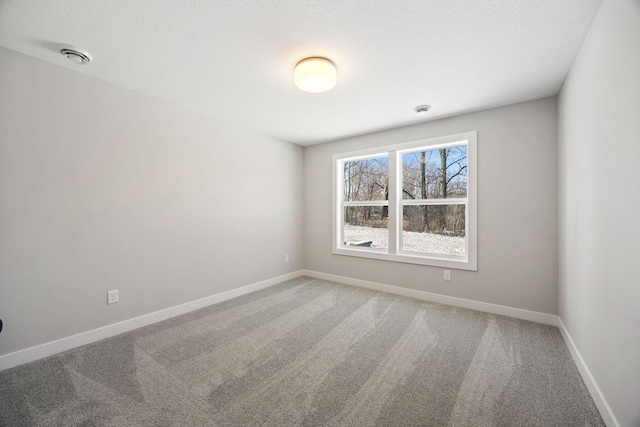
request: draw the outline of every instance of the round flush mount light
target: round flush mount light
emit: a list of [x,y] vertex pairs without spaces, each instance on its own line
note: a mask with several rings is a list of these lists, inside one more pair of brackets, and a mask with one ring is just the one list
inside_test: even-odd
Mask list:
[[296,66],[294,72],[294,80],[297,87],[305,92],[318,93],[325,92],[331,89],[336,85],[337,79],[337,71],[335,65],[329,59],[318,57],[311,57],[301,60]]
[[93,59],[91,55],[87,52],[72,46],[63,45],[65,46],[60,46],[60,53],[68,59],[73,62],[77,64],[82,65],[89,63]]
[[414,111],[417,115],[422,116],[426,115],[430,110],[431,108],[431,106],[427,105],[422,105],[415,107]]

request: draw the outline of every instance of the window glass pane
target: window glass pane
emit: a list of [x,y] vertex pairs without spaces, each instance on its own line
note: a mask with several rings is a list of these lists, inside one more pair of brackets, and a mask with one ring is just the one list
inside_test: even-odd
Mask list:
[[348,206],[344,208],[344,245],[377,248],[388,248],[388,230],[387,226],[388,216],[388,206]]
[[457,204],[453,205],[437,205],[403,206],[403,232],[402,237],[403,251],[419,252],[446,255],[465,256],[465,205]]
[[357,201],[388,200],[388,156],[350,161],[343,163],[344,171],[343,175],[344,179],[344,192],[343,196],[345,201]]
[[444,149],[419,151],[403,154],[402,158],[403,172],[403,199],[467,198],[467,146],[463,145]]

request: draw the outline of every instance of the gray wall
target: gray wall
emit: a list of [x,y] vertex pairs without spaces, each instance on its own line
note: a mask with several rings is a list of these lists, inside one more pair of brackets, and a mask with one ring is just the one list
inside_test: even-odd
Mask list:
[[[311,270],[408,288],[553,314],[557,312],[557,99],[553,97],[544,99],[361,136],[306,148],[304,154],[305,196],[305,267]],[[478,130],[478,272],[452,270],[450,283],[443,281],[443,269],[423,266],[336,255],[331,254],[331,176],[332,154],[457,133]]]
[[559,98],[560,273],[559,278],[559,314],[599,387],[622,426],[640,426],[640,272],[638,268],[640,236],[640,68],[640,2],[636,0],[604,0],[564,85]]
[[[230,126],[200,114],[4,49],[0,49],[0,314],[5,324],[0,343],[1,355],[294,271],[302,268],[302,148]],[[106,306],[106,290],[119,288],[121,303]],[[283,263],[286,254],[291,254],[291,263]]]

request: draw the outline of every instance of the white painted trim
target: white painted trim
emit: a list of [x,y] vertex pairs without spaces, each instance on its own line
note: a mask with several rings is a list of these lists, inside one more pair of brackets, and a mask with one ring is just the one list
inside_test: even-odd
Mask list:
[[558,327],[562,336],[590,394],[593,399],[596,406],[605,423],[609,427],[620,427],[620,425],[586,364],[574,342],[560,317],[558,315]]
[[343,201],[342,204],[343,207],[348,206],[388,206],[389,204],[387,200],[373,200],[369,201]]
[[[353,246],[352,247],[344,246],[341,248],[334,248],[332,253],[336,255],[350,256],[374,259],[395,262],[423,265],[453,269],[468,270],[475,271],[478,269],[473,269],[469,264],[464,257],[458,257],[447,255],[442,255],[438,257],[430,257],[423,254],[417,255],[417,253],[405,252],[401,252],[397,254],[392,254],[388,253],[383,249]],[[401,240],[401,235],[397,235],[398,240]]]
[[450,199],[400,199],[402,206],[411,206],[434,205],[442,205],[463,204],[467,205],[467,198],[462,199],[458,198],[452,198]]
[[[477,130],[458,134],[354,151],[355,152],[332,154],[332,233],[333,239],[332,254],[367,258],[395,262],[406,263],[472,271],[477,271]],[[402,154],[426,148],[433,150],[459,145],[467,145],[467,199],[436,199],[408,201],[402,198]],[[464,257],[458,257],[435,254],[409,253],[402,250],[402,210],[404,205],[441,205],[444,204],[465,204],[466,231],[465,236],[466,248]],[[343,201],[344,167],[345,162],[375,157],[387,157],[389,164],[389,203],[382,201]],[[387,249],[364,248],[346,245],[344,241],[344,206],[389,206],[389,240]]]
[[405,288],[374,282],[351,278],[309,270],[302,270],[303,275],[311,277],[345,284],[389,293],[427,301],[434,302],[459,307],[516,318],[553,326],[557,326],[557,315],[538,312],[460,298],[422,291]]
[[302,276],[304,272],[300,270],[272,278],[182,304],[102,327],[39,345],[0,356],[0,371],[43,358],[84,345],[88,344],[177,316],[218,303],[269,287],[284,281]]
[[388,198],[391,202],[388,209],[388,224],[387,228],[388,232],[388,254],[397,254],[402,248],[401,242],[402,232],[402,218],[401,211],[402,187],[401,180],[393,180],[392,177],[397,177],[400,169],[402,170],[401,156],[398,156],[397,152],[393,150],[389,152],[388,171],[389,175]]

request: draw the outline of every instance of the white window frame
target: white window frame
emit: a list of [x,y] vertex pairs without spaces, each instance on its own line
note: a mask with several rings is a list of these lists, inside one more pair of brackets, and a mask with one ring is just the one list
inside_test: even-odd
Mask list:
[[[477,271],[477,131],[409,142],[333,155],[332,193],[332,254],[342,255],[455,269]],[[467,145],[467,197],[463,199],[449,199],[405,200],[402,196],[403,177],[402,172],[402,154],[422,149],[433,150],[461,145]],[[403,206],[428,204],[465,204],[465,256],[458,256],[416,253],[402,250],[402,218]],[[344,173],[343,166],[345,162],[367,158],[388,156],[389,176],[389,200],[384,200],[357,202],[345,202],[343,197]],[[388,228],[389,236],[388,249],[374,248],[344,245],[343,224],[344,206],[388,206]]]

